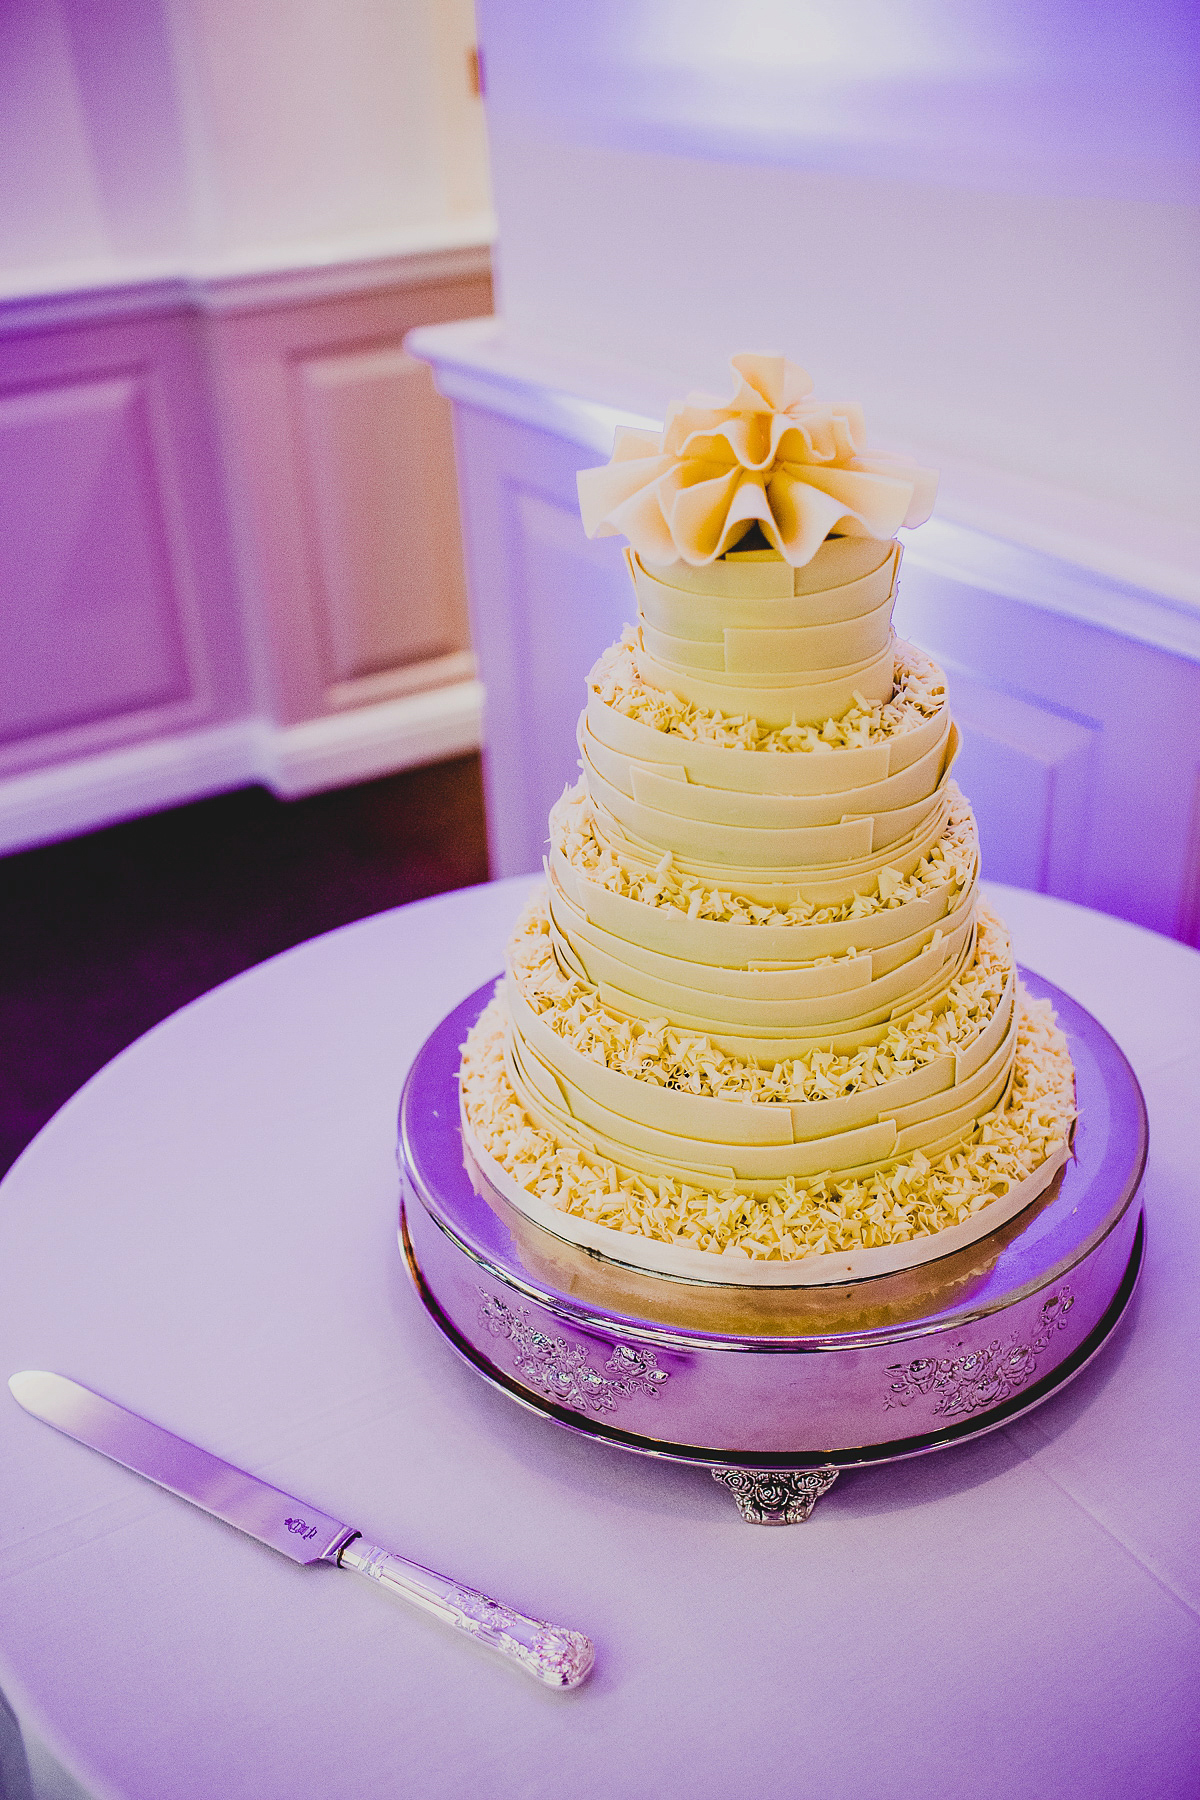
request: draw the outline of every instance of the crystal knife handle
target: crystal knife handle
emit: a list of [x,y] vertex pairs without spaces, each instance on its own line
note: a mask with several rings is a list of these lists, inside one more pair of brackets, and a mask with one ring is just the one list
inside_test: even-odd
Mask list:
[[563,1689],[574,1688],[584,1681],[595,1662],[592,1642],[580,1632],[527,1617],[504,1606],[485,1595],[356,1537],[338,1552],[338,1565],[358,1572],[417,1605],[422,1610],[505,1655],[547,1686]]

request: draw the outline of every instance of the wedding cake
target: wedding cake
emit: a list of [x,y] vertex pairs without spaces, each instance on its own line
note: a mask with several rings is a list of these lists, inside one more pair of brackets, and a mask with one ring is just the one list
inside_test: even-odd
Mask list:
[[807,373],[778,356],[737,355],[732,399],[695,394],[671,410],[662,434],[621,430],[610,464],[578,477],[587,535],[624,534],[638,620],[592,669],[578,732],[582,775],[552,810],[546,875],[509,941],[506,976],[464,1045],[459,1093],[466,1160],[488,1191],[558,1238],[640,1270],[698,1281],[820,1283],[909,1268],[985,1237],[1039,1197],[1068,1158],[1075,1087],[1068,1047],[1049,1007],[1022,992],[1005,928],[980,895],[976,822],[949,773],[959,744],[940,669],[891,629],[902,550],[895,533],[929,517],[937,478],[927,469],[868,449],[859,406],[815,400]]

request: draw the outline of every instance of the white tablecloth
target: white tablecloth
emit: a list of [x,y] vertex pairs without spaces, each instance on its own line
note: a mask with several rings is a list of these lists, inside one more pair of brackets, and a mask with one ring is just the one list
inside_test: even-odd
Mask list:
[[596,1638],[598,1673],[577,1694],[559,1696],[343,1572],[301,1569],[30,1419],[0,1389],[0,1689],[94,1794],[130,1800],[364,1800],[492,1794],[581,1800],[819,1793],[827,1800],[959,1799],[1183,1800],[1200,1789],[1200,1328],[1200,1188],[1193,1149],[1200,1106],[1200,955],[1118,921],[1030,894],[994,889],[1022,959],[1076,995],[1121,1041],[1143,1082],[1151,1112],[1147,1268],[1133,1311],[1097,1363],[1029,1419],[956,1450],[842,1478],[802,1528],[753,1529],[709,1476],[580,1439],[526,1413],[460,1363],[418,1306],[395,1247],[394,1107],[408,1061],[439,1017],[496,969],[525,880],[429,900],[316,940],[227,984],[152,1031],[99,1074],[44,1130],[0,1188],[0,1375],[31,1366],[71,1374],[416,1558]]

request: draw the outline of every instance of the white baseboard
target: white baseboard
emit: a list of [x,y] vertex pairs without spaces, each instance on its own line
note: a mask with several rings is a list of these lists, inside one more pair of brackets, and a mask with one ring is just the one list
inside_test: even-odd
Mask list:
[[250,719],[145,742],[57,766],[46,767],[0,782],[0,852],[13,852],[187,801],[259,782],[286,799],[464,754],[480,746],[482,685],[468,680],[282,728],[260,719]]
[[44,767],[0,781],[0,851],[8,852],[51,841],[194,798],[228,790],[255,781],[256,724],[250,720],[145,741],[116,750]]
[[270,730],[260,748],[259,777],[282,798],[294,798],[309,792],[371,778],[404,768],[458,756],[480,747],[483,684],[473,679],[325,716],[298,725]]

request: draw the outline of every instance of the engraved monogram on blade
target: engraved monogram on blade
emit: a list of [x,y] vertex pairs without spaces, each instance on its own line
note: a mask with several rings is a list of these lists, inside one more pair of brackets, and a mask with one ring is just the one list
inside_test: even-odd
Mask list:
[[559,1336],[549,1336],[530,1321],[526,1309],[513,1307],[481,1287],[480,1323],[492,1337],[509,1341],[514,1348],[513,1368],[522,1380],[556,1403],[584,1411],[613,1412],[621,1398],[636,1394],[655,1397],[669,1372],[658,1369],[654,1350],[617,1343],[602,1372],[588,1364],[585,1349]]
[[308,1541],[318,1536],[318,1528],[314,1526],[309,1526],[305,1520],[297,1518],[287,1518],[284,1523],[287,1530],[294,1535],[298,1535]]
[[832,1464],[813,1470],[768,1470],[712,1466],[710,1471],[714,1479],[730,1488],[745,1522],[766,1525],[789,1525],[806,1521],[818,1501],[837,1479],[839,1470]]
[[959,1417],[1001,1404],[1025,1386],[1037,1371],[1039,1357],[1047,1350],[1057,1332],[1067,1328],[1069,1314],[1075,1302],[1069,1286],[1054,1290],[1044,1301],[1039,1322],[1029,1342],[1023,1344],[1016,1335],[1006,1341],[994,1340],[987,1346],[952,1359],[918,1358],[906,1365],[891,1365],[886,1372],[895,1377],[884,1400],[884,1409],[908,1406],[917,1396],[937,1395],[934,1416]]

